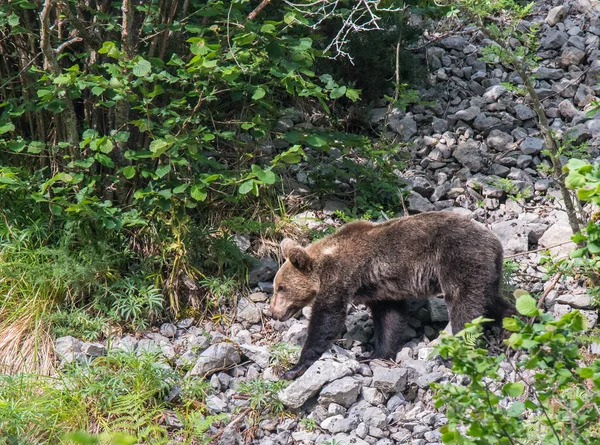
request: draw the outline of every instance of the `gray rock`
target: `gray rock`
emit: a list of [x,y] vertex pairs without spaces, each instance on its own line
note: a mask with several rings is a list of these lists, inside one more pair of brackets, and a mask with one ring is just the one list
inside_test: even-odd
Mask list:
[[265,302],[267,301],[269,297],[266,293],[262,292],[257,292],[250,294],[248,297],[249,300],[253,302]]
[[308,333],[308,325],[301,323],[294,323],[286,332],[283,336],[283,341],[292,344],[292,345],[303,346],[306,340]]
[[216,395],[209,395],[206,399],[206,405],[210,412],[213,414],[225,412],[227,411],[227,403],[220,398]]
[[515,113],[518,119],[519,119],[523,121],[530,119],[532,119],[536,117],[536,113],[531,108],[527,106],[522,104],[519,104],[515,106]]
[[[538,243],[539,247],[550,249],[550,254],[558,256],[560,259],[568,256],[572,250],[576,248],[576,244],[570,241],[573,234],[565,213],[565,216],[549,227],[539,240]],[[562,244],[559,246],[555,246],[558,244]]]
[[452,35],[454,36],[449,36],[445,38],[440,41],[440,45],[445,48],[449,49],[453,49],[459,51],[463,51],[463,49],[469,45],[469,41],[465,38],[457,35]]
[[326,358],[322,358],[313,364],[306,372],[278,394],[280,401],[290,408],[299,408],[309,399],[318,393],[324,385],[330,382],[354,373],[358,368],[358,362],[344,357]]
[[581,309],[593,309],[594,305],[592,299],[590,295],[586,293],[580,293],[578,294],[562,294],[556,298],[556,302],[562,304],[566,304],[574,308]]
[[489,134],[487,140],[487,146],[498,151],[505,151],[510,148],[511,145],[514,141],[514,137],[509,134],[497,129],[493,129]]
[[93,357],[99,357],[105,355],[107,350],[103,344],[95,342],[91,343],[86,342],[81,345],[81,352],[88,356]]
[[566,32],[557,29],[553,29],[548,31],[540,43],[541,48],[548,50],[555,49],[559,49],[568,41],[568,36]]
[[126,352],[134,352],[138,344],[138,340],[134,337],[129,335],[127,336],[109,341],[109,345],[110,349],[120,350]]
[[449,320],[449,318],[447,306],[443,299],[437,298],[428,298],[427,301],[427,308],[429,312],[431,321],[434,322],[445,322]]
[[573,119],[579,115],[579,111],[577,109],[570,100],[565,99],[559,103],[558,107],[560,115],[564,118],[569,121]]
[[585,126],[593,138],[597,138],[600,137],[600,119],[591,119],[585,123]]
[[406,388],[408,377],[408,370],[404,368],[387,368],[379,366],[372,366],[373,372],[373,378],[372,385],[385,393],[395,393],[404,391]]
[[68,363],[72,363],[81,356],[81,342],[77,339],[71,336],[64,336],[56,339],[54,348],[55,352],[61,361]]
[[250,302],[244,298],[241,298],[238,303],[236,319],[241,322],[247,324],[256,324],[261,322],[262,317],[262,313],[260,309],[254,304]]
[[412,210],[420,213],[422,212],[426,212],[435,210],[435,207],[430,201],[419,194],[413,191],[411,191],[406,199],[408,208]]
[[549,68],[541,66],[535,71],[535,75],[538,80],[560,80],[565,76],[565,72],[561,69]]
[[382,429],[386,428],[387,424],[386,414],[381,408],[375,407],[368,407],[364,409],[361,415],[362,420],[369,426],[370,426]]
[[248,275],[248,282],[250,286],[254,286],[261,282],[272,280],[276,273],[279,267],[278,263],[274,260],[270,258],[261,258],[258,264],[251,269]]
[[539,154],[544,147],[544,142],[541,138],[533,137],[528,137],[520,144],[520,148],[522,153],[528,155],[535,155]]
[[242,353],[252,361],[258,365],[263,369],[268,367],[270,362],[270,352],[266,346],[261,346],[249,344],[240,344],[239,347]]
[[590,103],[594,98],[593,90],[588,86],[584,84],[579,84],[576,94],[574,98],[574,103],[580,107],[584,107]]
[[174,324],[170,323],[165,323],[161,325],[160,330],[160,334],[168,338],[174,338],[177,331],[177,327]]
[[559,61],[559,65],[567,69],[571,66],[580,66],[585,58],[586,54],[583,50],[573,47],[565,47],[562,52]]
[[517,167],[523,169],[527,167],[532,163],[533,157],[529,155],[519,155],[517,159]]
[[454,158],[462,165],[468,168],[472,172],[480,171],[485,166],[485,158],[482,152],[480,151],[478,142],[473,141],[468,141],[458,145],[458,146],[453,153]]
[[470,122],[474,120],[480,113],[481,111],[479,107],[475,106],[472,106],[464,110],[461,110],[457,112],[452,116],[454,119],[461,120],[466,122]]
[[440,134],[444,132],[448,129],[449,125],[447,121],[445,119],[441,119],[434,116],[431,126],[434,132],[434,133],[438,133]]
[[349,432],[353,430],[358,424],[358,419],[354,418],[346,418],[342,415],[335,415],[324,420],[321,424],[321,428],[333,434]]
[[517,220],[511,220],[507,221],[501,221],[492,225],[491,228],[493,232],[497,235],[503,246],[505,255],[511,255],[527,251],[529,242],[529,231],[525,222]]
[[491,87],[485,92],[483,96],[487,103],[492,103],[497,101],[502,95],[506,93],[507,90],[505,86],[499,84]]
[[559,5],[549,10],[549,11],[545,20],[547,24],[551,26],[555,26],[556,24],[564,19],[566,15],[566,10],[564,5]]
[[333,381],[324,387],[319,396],[319,402],[323,404],[335,403],[347,408],[356,402],[362,385],[361,382],[351,377],[346,377]]
[[493,127],[497,126],[502,122],[499,118],[492,116],[488,116],[484,113],[480,113],[475,119],[473,123],[473,127],[477,130],[481,131],[494,129]]
[[194,367],[189,373],[190,376],[203,376],[241,362],[241,358],[236,346],[228,342],[221,342],[212,345],[207,349],[201,353]]
[[371,387],[363,387],[361,391],[361,395],[363,399],[372,405],[376,406],[384,403],[386,398],[384,394],[379,390],[375,388]]
[[403,141],[407,141],[411,139],[417,132],[417,124],[412,116],[407,116],[400,120],[390,121],[389,125],[392,130],[397,133],[401,137]]

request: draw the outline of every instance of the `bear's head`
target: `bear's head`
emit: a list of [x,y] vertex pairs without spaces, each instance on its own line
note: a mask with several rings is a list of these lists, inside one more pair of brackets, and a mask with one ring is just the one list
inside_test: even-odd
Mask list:
[[293,240],[286,238],[281,243],[282,254],[286,260],[277,273],[274,280],[274,292],[270,306],[271,316],[277,320],[284,321],[288,319],[305,306],[312,304],[319,290],[319,279],[314,269],[315,261],[306,249]]

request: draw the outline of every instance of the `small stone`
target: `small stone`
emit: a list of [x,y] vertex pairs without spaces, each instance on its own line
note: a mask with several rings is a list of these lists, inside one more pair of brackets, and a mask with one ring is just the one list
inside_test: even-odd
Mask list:
[[301,376],[284,389],[278,393],[279,399],[287,406],[291,408],[299,408],[309,399],[315,395],[324,385],[330,382],[354,373],[358,368],[358,362],[345,358],[340,357],[336,358],[322,358],[316,362]]
[[438,298],[429,298],[427,301],[427,307],[429,311],[431,320],[433,322],[447,322],[449,319],[448,311],[446,303],[442,299]]
[[375,388],[388,393],[394,393],[401,392],[405,390],[408,378],[408,370],[404,368],[386,368],[379,366],[373,367],[373,385]]
[[379,390],[375,388],[371,387],[363,387],[361,391],[361,396],[362,394],[363,399],[372,405],[376,406],[385,403],[385,395]]
[[221,342],[212,345],[207,349],[201,353],[194,367],[190,372],[189,375],[194,376],[203,376],[241,362],[241,358],[237,349],[232,343],[226,342]]
[[482,169],[485,164],[485,158],[481,151],[477,142],[473,141],[468,141],[458,145],[458,147],[454,150],[453,155],[460,164],[468,168],[472,172],[476,172]]
[[237,313],[237,320],[243,323],[252,324],[256,324],[261,322],[262,317],[262,313],[260,309],[254,304],[243,298],[238,302]]
[[536,113],[529,107],[525,105],[521,104],[519,104],[515,106],[515,111],[517,118],[524,121],[536,117]]
[[568,41],[568,36],[566,32],[557,29],[553,29],[548,31],[540,43],[541,48],[548,50],[555,49],[559,49]]
[[160,330],[161,335],[168,338],[174,338],[177,331],[177,327],[174,324],[170,323],[165,323],[161,325]]
[[476,118],[473,123],[473,128],[479,131],[491,130],[493,127],[497,126],[502,122],[499,118],[492,116],[488,116],[484,113],[480,113]]
[[495,85],[491,87],[485,92],[483,96],[487,103],[492,103],[497,101],[502,95],[506,93],[507,90],[505,86],[498,84],[500,85]]
[[570,100],[565,99],[559,103],[558,108],[560,115],[564,118],[568,120],[572,120],[574,118],[579,115],[579,111],[577,109]]
[[585,58],[586,54],[583,50],[577,48],[571,47],[566,47],[562,52],[559,61],[560,66],[567,69],[571,66],[580,66]]
[[64,362],[71,363],[76,360],[78,356],[81,352],[81,342],[77,339],[71,336],[64,336],[56,339],[54,349],[59,358]]
[[445,48],[449,49],[453,49],[458,51],[462,51],[469,45],[469,41],[465,38],[461,36],[456,35],[450,36],[445,38],[440,41],[440,45]]
[[206,406],[212,414],[222,413],[227,411],[227,403],[220,398],[216,395],[211,395],[206,398]]
[[259,346],[250,344],[240,344],[239,347],[242,353],[252,361],[258,365],[263,369],[268,367],[270,363],[270,353],[267,347],[263,346]]
[[248,275],[248,282],[250,286],[254,286],[261,282],[265,282],[273,279],[279,267],[278,263],[274,260],[270,258],[263,258],[259,260],[258,264],[251,269]]
[[593,309],[594,305],[592,299],[590,295],[586,293],[582,293],[578,294],[565,294],[561,295],[556,298],[556,302],[562,304],[566,304],[574,308],[579,309]]
[[294,323],[283,335],[283,341],[290,344],[298,346],[303,346],[306,340],[308,333],[308,325],[301,323]]
[[350,432],[355,428],[358,423],[357,419],[346,418],[342,415],[335,415],[324,420],[321,424],[321,428],[328,431],[333,434],[339,433]]
[[269,297],[266,293],[262,292],[257,292],[250,294],[248,297],[249,300],[253,302],[265,302],[267,301]]
[[457,112],[452,116],[454,119],[461,120],[467,122],[473,121],[480,113],[481,111],[479,107],[475,106],[472,106],[464,110],[461,110]]
[[537,79],[542,80],[560,80],[565,76],[565,72],[561,69],[551,68],[541,66],[535,71],[535,75]]
[[381,408],[375,407],[367,407],[361,414],[362,420],[369,426],[370,426],[382,429],[386,428],[387,424],[385,412]]
[[320,394],[319,402],[323,404],[334,403],[346,407],[350,407],[357,399],[360,392],[361,382],[351,377],[346,377],[333,381],[324,387]]
[[506,151],[514,141],[514,137],[509,134],[497,129],[493,129],[489,134],[486,142],[489,147],[498,151]]
[[435,207],[430,201],[414,191],[410,191],[408,198],[406,199],[408,208],[416,212],[426,212],[435,210]]
[[564,5],[559,5],[549,10],[545,22],[550,26],[555,26],[556,24],[564,19],[566,15],[566,11]]
[[81,352],[88,356],[94,357],[98,357],[102,356],[106,354],[106,348],[103,344],[95,342],[96,343],[90,343],[84,342],[81,347]]
[[533,137],[528,137],[521,143],[520,148],[522,153],[528,155],[536,155],[540,153],[544,147],[544,143],[541,138]]
[[407,116],[400,120],[390,120],[389,125],[392,131],[396,132],[401,137],[403,141],[407,141],[411,139],[417,132],[417,124],[412,116]]

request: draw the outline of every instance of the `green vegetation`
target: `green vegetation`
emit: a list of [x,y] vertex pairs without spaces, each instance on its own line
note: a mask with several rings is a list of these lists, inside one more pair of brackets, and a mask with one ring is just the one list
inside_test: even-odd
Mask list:
[[[235,245],[233,234],[277,240],[289,230],[289,213],[301,210],[302,204],[282,198],[289,192],[289,165],[311,166],[306,179],[314,194],[342,199],[355,214],[390,212],[398,206],[398,182],[395,170],[404,167],[396,145],[373,147],[368,136],[347,132],[351,126],[347,108],[360,99],[360,92],[324,53],[328,30],[311,26],[321,19],[311,12],[277,2],[259,9],[249,1],[224,2],[191,0],[167,7],[161,2],[135,4],[129,0],[107,4],[84,5],[78,0],[59,2],[12,2],[0,6],[0,27],[5,37],[0,43],[4,61],[0,71],[3,100],[0,104],[0,249],[0,295],[5,296],[0,308],[0,366],[50,372],[49,334],[77,334],[92,341],[118,325],[129,330],[144,330],[164,317],[216,315],[216,320],[227,320],[222,313],[232,306],[254,260]],[[406,23],[408,11],[391,2],[381,9],[382,20]],[[352,11],[343,7],[326,23],[329,28]],[[417,34],[405,26],[397,39],[404,45]],[[309,123],[304,115],[319,116]]]
[[[506,342],[508,349],[506,354],[492,355],[486,350],[464,341],[466,337],[481,336],[483,318],[475,319],[457,337],[445,337],[437,350],[444,359],[452,358],[453,373],[467,377],[469,382],[464,385],[451,383],[433,384],[436,390],[436,407],[445,407],[449,422],[442,429],[442,439],[445,444],[499,444],[534,443],[574,445],[596,443],[600,438],[597,422],[599,414],[597,408],[600,402],[600,358],[593,361],[580,352],[586,338],[581,335],[586,325],[586,318],[578,311],[569,312],[556,320],[549,314],[539,310],[535,299],[522,290],[517,300],[517,309],[523,317],[531,317],[527,322],[517,317],[503,319],[503,327],[512,333]],[[515,382],[503,383],[503,374],[515,374]],[[512,369],[501,369],[500,365],[508,356]],[[527,420],[522,419],[524,414],[528,416]]]
[[[150,353],[139,354],[114,351],[87,364],[74,364],[68,366],[53,377],[25,374],[0,376],[0,429],[2,435],[1,444],[60,443],[65,434],[74,431],[102,431],[106,433],[118,433],[123,437],[135,437],[137,441],[156,443],[166,443],[170,437],[166,424],[158,420],[170,410],[178,417],[184,426],[183,433],[189,439],[204,439],[199,427],[200,419],[204,420],[205,409],[203,403],[209,389],[208,383],[200,379],[186,379],[170,368],[159,355]],[[167,402],[167,396],[176,384],[181,386],[181,393],[175,401]]]

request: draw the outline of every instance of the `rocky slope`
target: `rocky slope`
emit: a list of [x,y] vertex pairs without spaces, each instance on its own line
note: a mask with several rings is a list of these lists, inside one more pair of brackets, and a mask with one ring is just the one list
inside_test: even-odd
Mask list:
[[[593,327],[599,317],[583,287],[575,280],[555,283],[545,278],[538,248],[551,248],[551,253],[559,256],[569,254],[571,233],[556,184],[544,172],[550,161],[543,155],[544,143],[536,127],[533,110],[501,83],[519,81],[518,77],[501,64],[492,67],[480,61],[482,47],[489,43],[474,29],[464,29],[431,41],[427,47],[427,59],[431,73],[431,87],[422,91],[422,98],[433,104],[412,106],[407,112],[395,111],[386,119],[386,108],[373,110],[372,123],[382,132],[411,143],[411,167],[402,174],[411,192],[407,204],[412,211],[447,210],[467,214],[491,228],[501,239],[508,257],[518,263],[517,284],[533,292],[547,291],[546,308],[558,314],[581,308]],[[367,309],[361,306],[350,308],[345,335],[318,363],[279,394],[280,400],[300,418],[315,419],[311,421],[265,418],[253,431],[253,443],[264,445],[297,443],[320,444],[331,439],[344,444],[441,444],[439,429],[445,422],[444,414],[433,407],[429,383],[453,378],[444,363],[429,357],[432,341],[448,319],[443,301],[432,299],[414,305],[407,335],[409,339],[394,362],[360,362],[373,330]],[[266,258],[250,276],[256,291],[239,302],[236,321],[226,333],[213,325],[193,326],[191,320],[163,325],[158,332],[148,332],[139,339],[129,336],[113,339],[110,344],[86,343],[68,336],[57,340],[56,349],[62,360],[88,360],[105,353],[108,347],[135,351],[158,350],[175,366],[187,370],[190,375],[207,376],[214,391],[206,401],[210,413],[237,413],[249,401],[233,398],[239,383],[256,377],[275,382],[281,364],[273,346],[281,342],[301,346],[305,338],[310,311],[305,310],[300,318],[281,323],[264,316],[277,263]],[[529,20],[542,26],[539,68],[536,73],[537,92],[543,97],[552,128],[589,144],[587,156],[594,160],[600,153],[600,115],[593,119],[584,117],[591,101],[600,95],[597,78],[600,73],[600,7],[597,2],[578,0],[540,4]],[[243,418],[220,435],[220,444],[242,443],[242,433],[251,425]],[[337,203],[330,202],[309,216],[328,218]],[[307,166],[300,166],[296,179],[303,183]],[[300,217],[298,223],[322,224]],[[506,380],[511,380],[511,368],[506,366]],[[281,125],[302,125],[290,119]]]

